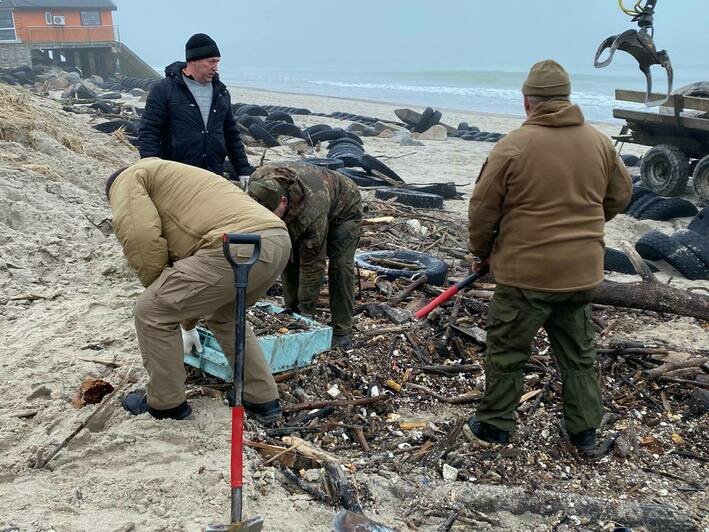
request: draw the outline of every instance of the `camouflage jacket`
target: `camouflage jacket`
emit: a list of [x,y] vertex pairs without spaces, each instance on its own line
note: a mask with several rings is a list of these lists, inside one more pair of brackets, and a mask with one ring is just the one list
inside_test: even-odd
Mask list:
[[293,247],[300,259],[300,282],[304,285],[319,282],[324,274],[327,254],[327,235],[330,228],[352,220],[360,220],[362,216],[362,202],[358,187],[347,177],[337,172],[305,163],[291,162],[282,162],[264,166],[256,170],[250,180],[269,178],[276,179],[287,192],[288,206],[283,220],[287,226]]

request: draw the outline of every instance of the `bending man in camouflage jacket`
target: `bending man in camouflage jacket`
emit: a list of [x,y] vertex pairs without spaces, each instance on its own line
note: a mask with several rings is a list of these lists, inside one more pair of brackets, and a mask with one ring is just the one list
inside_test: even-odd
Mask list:
[[351,336],[354,302],[354,255],[361,232],[362,204],[358,188],[349,178],[336,172],[305,163],[285,162],[267,165],[256,170],[249,181],[248,192],[256,200],[282,218],[286,225],[292,242],[292,256],[282,275],[285,304],[291,310],[308,315],[316,315],[316,305],[328,261],[329,297],[333,331],[333,347],[351,348]]

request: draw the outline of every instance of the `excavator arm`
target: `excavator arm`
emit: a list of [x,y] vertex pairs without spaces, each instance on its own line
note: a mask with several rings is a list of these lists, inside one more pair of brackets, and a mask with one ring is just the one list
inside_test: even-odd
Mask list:
[[[646,106],[656,106],[666,102],[672,92],[673,72],[670,59],[666,50],[657,50],[654,41],[654,12],[658,0],[645,0],[644,6],[642,0],[638,0],[632,9],[626,8],[623,4],[623,0],[618,0],[619,6],[624,13],[632,17],[632,21],[638,24],[640,30],[630,29],[618,35],[610,36],[601,43],[596,53],[593,65],[597,68],[607,67],[612,62],[616,50],[627,52],[637,60],[640,70],[645,74],[647,86],[645,101]],[[661,65],[667,73],[667,92],[665,98],[651,100],[653,82],[651,70],[652,65]],[[602,60],[601,57],[606,50],[609,50],[608,57]]]

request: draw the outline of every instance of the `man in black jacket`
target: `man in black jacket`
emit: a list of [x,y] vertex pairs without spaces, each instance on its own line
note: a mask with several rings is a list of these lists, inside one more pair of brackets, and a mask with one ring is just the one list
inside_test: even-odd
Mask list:
[[186,62],[176,62],[165,68],[165,78],[153,86],[148,97],[139,130],[139,150],[142,158],[153,157],[176,161],[206,169],[224,176],[224,164],[227,154],[238,176],[248,176],[253,170],[248,161],[241,138],[231,111],[231,96],[217,74],[220,53],[216,44],[208,35],[200,33],[192,36],[186,43]]

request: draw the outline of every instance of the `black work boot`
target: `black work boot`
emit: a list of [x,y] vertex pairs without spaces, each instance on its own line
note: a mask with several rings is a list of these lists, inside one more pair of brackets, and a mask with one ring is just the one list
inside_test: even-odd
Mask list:
[[463,426],[463,432],[468,440],[472,442],[477,443],[485,447],[489,447],[496,444],[505,445],[509,443],[509,432],[501,430],[485,422],[479,420],[473,415]]
[[352,349],[352,339],[350,334],[346,334],[344,335],[333,335],[331,343],[331,348],[340,348],[346,351]]
[[596,428],[590,428],[575,434],[569,433],[569,438],[571,442],[578,450],[581,455],[589,457],[595,453],[596,441]]
[[153,418],[160,419],[169,419],[182,420],[191,419],[192,415],[192,410],[190,406],[186,401],[174,408],[162,410],[156,409],[149,406],[147,400],[147,393],[135,391],[129,393],[123,398],[122,403],[123,408],[133,415],[140,415],[146,413],[150,413]]
[[[264,403],[255,403],[245,400],[243,402],[244,409],[250,416],[263,423],[269,425],[274,423],[282,418],[282,412],[279,399],[278,398]],[[234,393],[233,388],[228,390],[225,396],[225,400],[229,407],[234,407]]]

